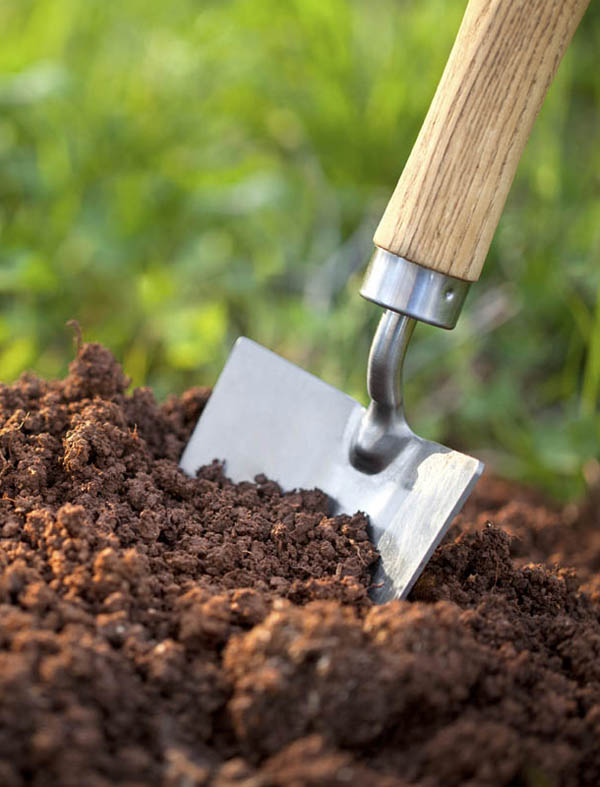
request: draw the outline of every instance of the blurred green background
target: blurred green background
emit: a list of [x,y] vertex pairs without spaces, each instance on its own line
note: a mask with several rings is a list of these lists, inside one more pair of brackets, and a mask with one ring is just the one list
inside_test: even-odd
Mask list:
[[[84,0],[2,0],[0,14],[0,379],[10,381],[27,368],[47,377],[63,374],[74,350],[66,320],[77,318],[86,338],[110,346],[136,384],[150,384],[160,396],[214,381],[236,335],[247,334],[364,401],[365,358],[380,311],[356,295],[374,230],[431,100],[465,7],[465,0],[169,0]],[[408,419],[421,434],[479,454],[500,472],[541,485],[563,498],[579,495],[599,475],[600,417],[600,7],[593,3],[563,64],[530,140],[480,284],[473,288],[458,326],[452,333],[420,326],[413,340],[406,374]]]

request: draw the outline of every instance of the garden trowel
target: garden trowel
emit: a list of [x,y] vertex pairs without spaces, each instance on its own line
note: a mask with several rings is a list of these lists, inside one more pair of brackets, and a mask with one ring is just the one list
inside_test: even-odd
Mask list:
[[319,487],[331,498],[332,514],[362,511],[369,516],[372,540],[381,555],[370,592],[377,603],[406,596],[482,472],[482,462],[415,435],[405,421],[400,370],[416,320],[448,329],[454,327],[471,282],[478,279],[527,138],[560,60],[590,0],[470,0],[450,57],[423,126],[374,237],[375,249],[360,294],[385,309],[372,343],[366,380],[371,403],[367,407],[246,338],[238,339],[181,459],[181,467],[191,475],[216,458],[224,460],[226,474],[234,481],[251,480],[260,473],[278,482],[284,490]]

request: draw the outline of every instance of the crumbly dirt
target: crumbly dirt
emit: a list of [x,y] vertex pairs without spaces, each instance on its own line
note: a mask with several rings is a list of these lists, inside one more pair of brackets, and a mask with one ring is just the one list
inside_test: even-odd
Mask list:
[[145,388],[127,395],[128,380],[109,352],[97,344],[82,344],[65,381],[42,381],[28,375],[0,392],[0,786],[56,786],[283,787],[353,785],[441,787],[499,785],[533,787],[600,784],[600,534],[596,497],[582,507],[550,508],[535,492],[485,477],[415,587],[410,600],[373,607],[367,593],[376,554],[368,541],[364,515],[329,517],[326,497],[318,490],[286,493],[265,478],[239,485],[230,484],[217,462],[191,480],[177,468],[178,458],[210,391],[196,388],[159,406]]

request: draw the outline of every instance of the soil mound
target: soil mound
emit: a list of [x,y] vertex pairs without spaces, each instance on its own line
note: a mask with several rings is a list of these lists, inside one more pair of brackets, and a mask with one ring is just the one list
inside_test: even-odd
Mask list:
[[180,453],[208,397],[208,389],[194,389],[159,406],[148,389],[127,393],[128,381],[108,351],[96,344],[82,344],[65,381],[43,381],[27,375],[0,391],[0,784],[8,786],[140,785],[242,787],[366,784],[380,787],[473,785],[596,785],[600,783],[600,536],[595,505],[554,511],[530,491],[492,479],[484,479],[414,589],[411,600],[374,607],[366,595],[376,557],[362,515],[329,517],[326,497],[318,490],[284,493],[270,480],[233,485],[216,462],[191,480],[176,467]]

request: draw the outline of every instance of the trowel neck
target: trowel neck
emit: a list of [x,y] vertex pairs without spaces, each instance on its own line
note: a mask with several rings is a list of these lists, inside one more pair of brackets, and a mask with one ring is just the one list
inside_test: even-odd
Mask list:
[[397,457],[411,434],[404,415],[402,384],[402,370],[407,347],[415,326],[415,320],[387,309],[381,318],[372,343],[368,361],[367,386],[371,401],[358,426],[351,445],[350,460],[354,467],[369,474],[381,472]]
[[370,399],[380,407],[395,411],[401,411],[403,407],[402,370],[407,348],[415,326],[415,319],[387,310],[382,316],[372,342],[368,361],[367,374],[367,387]]

